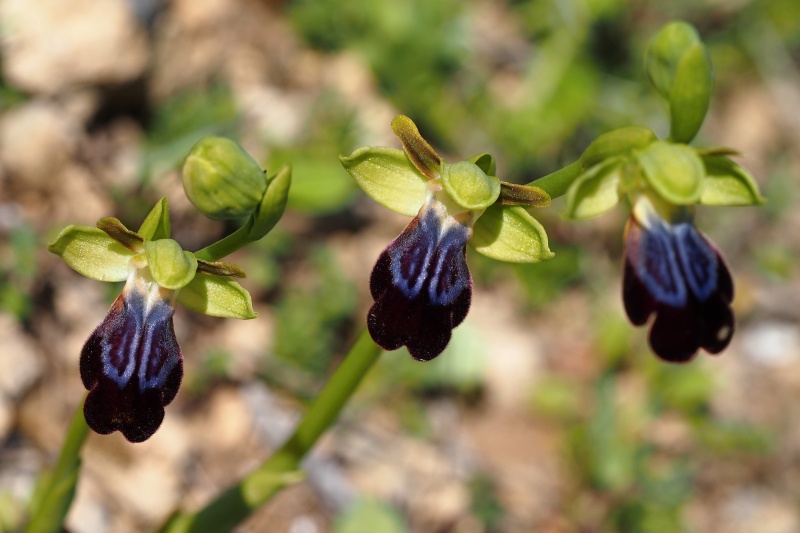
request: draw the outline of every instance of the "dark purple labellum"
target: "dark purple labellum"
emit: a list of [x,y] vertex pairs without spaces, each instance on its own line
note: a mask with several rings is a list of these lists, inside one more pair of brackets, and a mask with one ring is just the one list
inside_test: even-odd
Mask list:
[[429,204],[421,209],[420,213],[388,247],[380,256],[372,272],[370,283],[371,292],[375,302],[368,315],[368,328],[375,342],[385,349],[392,350],[406,346],[414,359],[426,361],[438,356],[448,344],[452,330],[464,320],[470,305],[472,284],[466,261],[466,244],[470,234],[469,228],[449,219],[442,220],[437,210]]
[[656,355],[669,362],[685,362],[693,358],[699,348],[715,354],[727,347],[734,331],[734,317],[730,306],[733,298],[733,285],[727,266],[717,250],[693,225],[687,222],[671,225],[655,217],[646,229],[633,217],[628,224],[623,285],[623,299],[627,315],[634,325],[645,325],[651,314],[655,314],[649,337],[650,346]]
[[175,336],[172,320],[173,308],[168,300],[152,298],[136,284],[132,287],[126,286],[124,293],[117,298],[104,320],[92,334],[82,349],[80,363],[81,377],[84,385],[89,391],[84,407],[84,414],[88,425],[98,433],[107,435],[118,429],[130,442],[141,442],[153,435],[164,418],[164,407],[172,401],[177,393],[183,374],[181,352]]

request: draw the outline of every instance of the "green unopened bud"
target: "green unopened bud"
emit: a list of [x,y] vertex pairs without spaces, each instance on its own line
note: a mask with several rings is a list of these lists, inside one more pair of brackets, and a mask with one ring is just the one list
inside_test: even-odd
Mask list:
[[701,126],[708,109],[713,88],[713,72],[709,53],[692,26],[684,22],[677,21],[665,25],[652,40],[646,54],[646,71],[657,90],[669,101],[671,120],[670,136],[673,141],[688,143],[693,139]]
[[242,218],[252,213],[260,203],[267,187],[267,179],[259,164],[236,143],[226,138],[208,136],[200,140],[192,149],[184,164],[183,171],[183,184],[187,196],[196,208],[212,219],[219,220]]
[[500,194],[500,181],[495,176],[487,176],[485,172],[474,163],[467,161],[462,161],[451,165],[445,164],[442,179],[443,186],[449,197],[460,206],[472,210],[485,209],[496,201]]

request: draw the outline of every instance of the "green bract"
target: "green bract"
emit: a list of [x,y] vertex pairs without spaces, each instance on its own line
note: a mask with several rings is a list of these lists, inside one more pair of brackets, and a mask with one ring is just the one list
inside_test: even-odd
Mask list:
[[242,218],[251,214],[260,203],[267,187],[267,179],[264,172],[255,160],[236,143],[228,139],[220,137],[208,136],[200,140],[192,149],[184,164],[183,171],[183,184],[187,196],[196,208],[212,219],[219,220]]
[[[452,209],[459,212],[446,211],[450,217],[458,217],[459,222],[473,224],[472,244],[478,252],[499,260],[514,262],[536,262],[552,257],[544,229],[524,208],[515,206],[537,207],[550,205],[550,196],[539,187],[504,183],[497,178],[494,158],[488,153],[477,154],[469,160],[447,164],[421,136],[411,118],[401,115],[392,120],[392,129],[401,140],[404,150],[382,147],[365,147],[357,149],[349,157],[340,156],[341,163],[367,195],[391,210],[409,216],[416,216],[431,194],[445,210]],[[459,208],[471,214],[466,220]]]
[[638,160],[648,183],[662,198],[675,205],[690,205],[696,203],[700,198],[703,180],[705,176],[705,168],[702,161],[693,149],[685,145],[671,143],[663,141],[657,141],[638,153]]
[[648,49],[645,63],[647,73],[656,89],[669,101],[671,122],[670,137],[673,141],[688,143],[694,138],[702,124],[708,109],[713,88],[713,73],[709,53],[692,26],[684,22],[677,21],[665,25],[652,40]]
[[286,206],[291,180],[292,171],[290,165],[284,165],[275,176],[269,177],[266,191],[263,196],[252,217],[252,225],[250,228],[248,236],[253,241],[259,240],[272,230],[282,216]]
[[210,315],[245,319],[257,316],[253,309],[250,295],[229,276],[243,277],[243,271],[234,265],[198,261],[191,252],[183,251],[177,242],[169,238],[169,218],[166,198],[156,204],[137,233],[129,230],[117,219],[105,218],[98,221],[98,228],[79,226],[69,226],[60,232],[55,241],[47,247],[49,251],[61,257],[68,265],[81,274],[100,281],[124,281],[133,273],[143,269],[148,271],[147,276],[164,289],[178,292],[177,300],[193,310]]

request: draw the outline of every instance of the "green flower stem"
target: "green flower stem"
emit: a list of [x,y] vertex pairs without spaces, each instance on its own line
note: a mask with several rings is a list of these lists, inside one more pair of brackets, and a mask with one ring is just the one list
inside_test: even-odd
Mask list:
[[372,340],[368,332],[364,331],[326,385],[311,405],[293,435],[265,462],[239,482],[229,488],[195,515],[177,515],[162,529],[162,533],[200,533],[229,532],[259,507],[265,504],[282,488],[302,478],[298,470],[303,459],[320,437],[336,420],[340,412],[357,388],[362,379],[377,360],[382,350]]
[[62,525],[74,497],[81,464],[80,454],[84,443],[89,433],[89,429],[85,421],[82,407],[79,406],[70,426],[57,463],[54,470],[46,473],[40,478],[33,496],[30,510],[32,518],[26,530],[27,533],[57,533],[63,530]]
[[253,222],[252,217],[246,224],[234,232],[220,240],[194,253],[195,257],[198,259],[210,262],[218,261],[252,242],[248,235]]
[[559,170],[538,179],[528,184],[539,187],[549,194],[552,200],[564,195],[569,187],[577,177],[581,174],[582,170],[581,160],[579,160]]

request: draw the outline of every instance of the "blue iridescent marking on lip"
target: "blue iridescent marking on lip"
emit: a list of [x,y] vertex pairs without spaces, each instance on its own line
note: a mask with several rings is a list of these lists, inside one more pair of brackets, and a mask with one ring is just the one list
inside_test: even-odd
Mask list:
[[685,279],[695,297],[701,301],[707,300],[717,287],[717,259],[715,253],[690,223],[682,223],[674,226],[672,232],[676,250],[682,269],[685,274]]
[[429,283],[428,294],[433,305],[445,306],[453,303],[463,290],[469,279],[469,275],[464,255],[464,248],[469,238],[469,229],[459,224],[452,224],[441,237],[437,245],[435,258],[432,265],[432,272]]
[[144,296],[135,290],[127,291],[117,316],[113,320],[113,325],[100,339],[102,373],[117,385],[120,390],[127,386],[135,373],[138,378],[138,387],[141,392],[149,388],[158,388],[162,386],[170,372],[178,362],[175,358],[163,357],[169,353],[159,348],[164,336],[167,332],[173,312],[171,304],[167,301],[159,301],[149,307]]
[[398,238],[396,245],[388,247],[392,283],[410,300],[419,296],[427,284],[427,295],[432,305],[442,306],[452,304],[468,282],[468,273],[464,255],[464,248],[469,238],[469,228],[458,223],[441,220],[438,211],[428,203],[422,210],[415,226]]
[[139,385],[140,391],[150,388],[159,388],[163,386],[170,373],[178,362],[162,344],[169,329],[173,311],[168,302],[159,302],[148,314],[144,340],[144,348],[139,365]]
[[661,303],[675,307],[683,307],[687,301],[687,289],[681,272],[673,245],[673,239],[669,226],[659,220],[643,231],[634,264],[637,276],[642,280],[651,295]]

